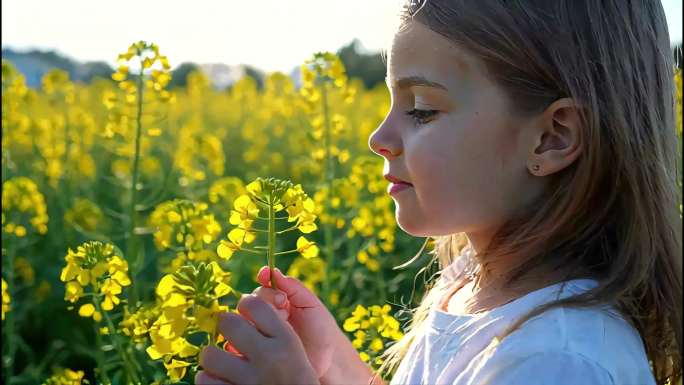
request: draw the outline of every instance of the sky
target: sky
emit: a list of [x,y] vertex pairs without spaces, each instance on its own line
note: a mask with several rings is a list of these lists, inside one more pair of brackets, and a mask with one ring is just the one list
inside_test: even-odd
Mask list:
[[[250,64],[268,72],[277,71],[288,72],[318,51],[335,51],[358,37],[366,51],[377,51],[387,46],[401,0],[263,0],[259,1],[211,0],[194,0],[190,2],[149,0],[119,0],[110,2],[87,0],[2,0],[2,46],[20,50],[37,49],[51,49],[80,61],[105,61],[114,65],[118,53],[124,52],[133,41],[144,40],[155,42],[160,48],[160,53],[167,55],[172,67],[187,61],[198,63]],[[666,13],[672,42],[682,42],[682,0],[661,0]]]

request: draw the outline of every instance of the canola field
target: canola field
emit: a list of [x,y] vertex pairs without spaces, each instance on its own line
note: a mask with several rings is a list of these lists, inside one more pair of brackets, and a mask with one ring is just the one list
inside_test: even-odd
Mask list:
[[[227,346],[222,336],[216,333],[216,312],[234,311],[241,294],[255,290],[257,269],[268,264],[302,280],[329,308],[365,361],[375,368],[381,364],[379,354],[401,336],[408,309],[418,303],[424,282],[435,269],[420,269],[430,261],[431,242],[409,236],[396,226],[393,203],[383,175],[383,159],[370,151],[367,139],[389,111],[390,99],[385,85],[366,90],[360,80],[347,78],[343,64],[334,53],[315,53],[301,64],[301,88],[283,73],[268,74],[261,89],[251,77],[244,77],[228,90],[215,90],[201,72],[190,73],[186,87],[170,89],[170,61],[155,44],[140,41],[117,56],[119,66],[110,79],[97,78],[89,84],[72,83],[65,71],[53,69],[43,77],[41,89],[30,89],[11,62],[2,61],[2,369],[4,384],[192,384],[203,345]],[[681,71],[676,76],[678,91],[678,133],[681,150]],[[405,269],[393,270],[420,252],[418,261]]]

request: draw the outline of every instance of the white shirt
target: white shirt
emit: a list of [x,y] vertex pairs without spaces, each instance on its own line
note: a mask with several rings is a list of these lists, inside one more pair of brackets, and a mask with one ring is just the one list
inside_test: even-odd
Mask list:
[[493,337],[516,319],[537,305],[576,294],[594,287],[599,282],[589,279],[566,280],[562,293],[560,283],[537,290],[487,312],[470,315],[456,315],[437,309],[432,309],[392,379],[390,385],[637,385],[655,385],[655,380],[650,368],[641,338],[637,330],[619,315],[614,307],[587,309],[554,308],[530,319],[496,346],[496,341],[487,349]]

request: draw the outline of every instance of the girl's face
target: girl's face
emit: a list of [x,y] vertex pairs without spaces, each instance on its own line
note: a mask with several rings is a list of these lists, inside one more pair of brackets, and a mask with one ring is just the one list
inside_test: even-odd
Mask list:
[[[384,172],[414,185],[391,195],[395,201],[397,222],[405,232],[418,236],[434,236],[466,232],[474,245],[483,246],[496,227],[539,187],[527,170],[527,156],[532,148],[522,144],[530,142],[520,120],[514,120],[508,111],[507,98],[483,74],[484,67],[473,57],[421,24],[410,22],[405,28],[396,34],[388,58],[387,80],[391,95],[391,107],[385,119],[369,138],[369,148],[386,159]],[[407,113],[414,109],[434,112]]]

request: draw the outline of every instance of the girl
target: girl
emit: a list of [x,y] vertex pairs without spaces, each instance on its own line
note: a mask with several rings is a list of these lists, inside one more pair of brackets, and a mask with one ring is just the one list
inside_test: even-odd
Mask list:
[[[219,328],[243,356],[210,347],[202,351],[198,384],[383,384],[380,373],[395,372],[390,384],[509,385],[513,384],[622,385],[674,384],[681,380],[682,330],[682,244],[677,192],[674,72],[665,15],[659,0],[590,0],[431,0],[405,5],[388,56],[387,80],[393,102],[387,117],[369,139],[370,149],[383,157],[400,228],[413,235],[433,237],[441,272],[416,309],[405,337],[384,352],[385,362],[375,376],[361,359],[323,304],[297,280],[264,267],[259,273],[260,288],[240,301],[238,314],[221,314]],[[270,273],[275,275],[279,292],[269,288]]]

